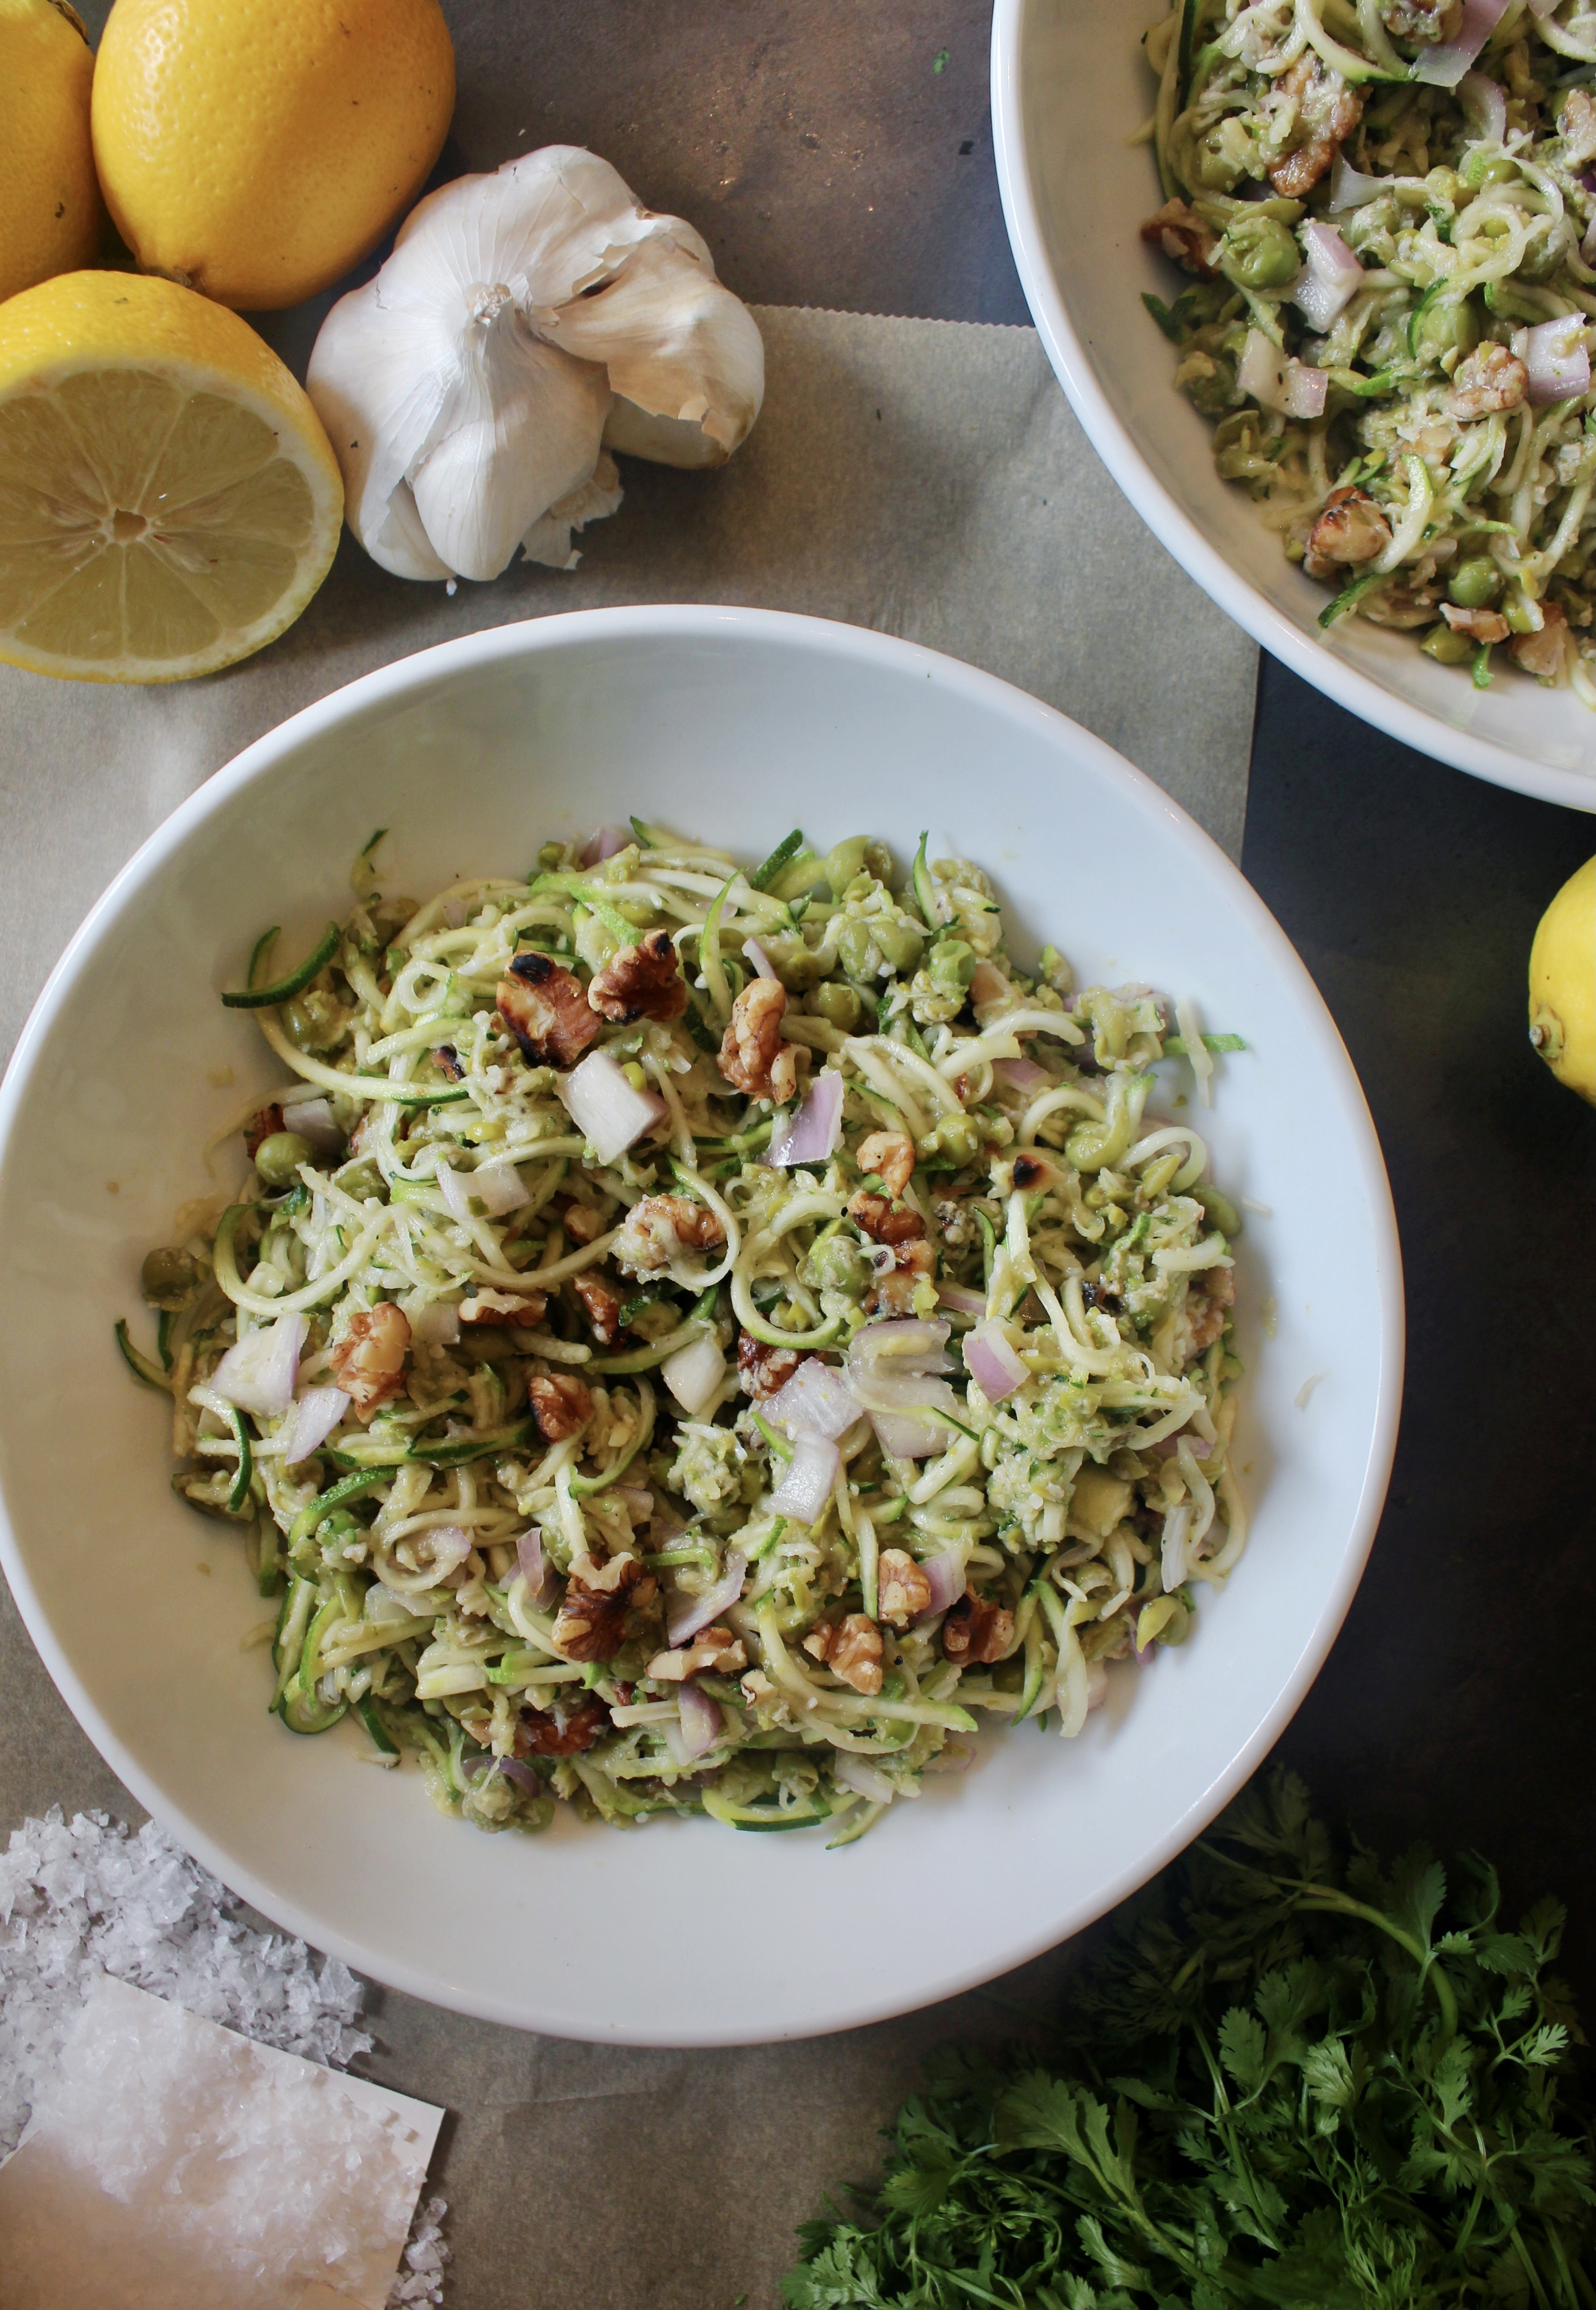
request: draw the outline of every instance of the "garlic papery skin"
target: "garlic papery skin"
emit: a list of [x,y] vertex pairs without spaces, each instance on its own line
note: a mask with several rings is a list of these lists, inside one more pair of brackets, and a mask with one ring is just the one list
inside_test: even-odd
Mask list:
[[690,467],[723,464],[750,430],[764,395],[763,345],[750,313],[716,278],[708,246],[684,221],[645,211],[610,164],[579,148],[553,146],[438,189],[412,210],[377,276],[335,304],[318,334],[306,383],[343,469],[349,526],[378,564],[403,578],[492,579],[516,552],[557,568],[575,567],[570,531],[616,509],[622,495],[611,450]]

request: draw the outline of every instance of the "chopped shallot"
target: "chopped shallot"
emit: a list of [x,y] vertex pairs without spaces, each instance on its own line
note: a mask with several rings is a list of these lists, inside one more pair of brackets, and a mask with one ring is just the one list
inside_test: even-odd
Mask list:
[[726,1359],[713,1333],[708,1332],[668,1357],[661,1367],[661,1376],[667,1388],[690,1418],[698,1419],[711,1407],[724,1379]]
[[557,1079],[558,1093],[578,1128],[592,1145],[600,1165],[612,1164],[664,1116],[664,1103],[656,1094],[637,1090],[615,1059],[603,1050],[591,1052],[569,1074]]
[[704,1754],[723,1736],[724,1722],[719,1705],[691,1678],[682,1681],[678,1698],[683,1747],[690,1760]]
[[840,1470],[840,1456],[837,1445],[828,1438],[801,1430],[794,1436],[792,1457],[786,1462],[780,1482],[771,1497],[772,1509],[805,1525],[813,1524],[830,1498]]
[[984,1319],[963,1341],[963,1354],[967,1371],[990,1402],[1000,1402],[1026,1384],[1032,1376],[999,1323]]
[[281,1433],[282,1463],[293,1467],[308,1458],[339,1423],[349,1408],[351,1398],[343,1389],[331,1385],[308,1389],[294,1401]]
[[345,1143],[345,1135],[334,1120],[329,1101],[324,1097],[316,1097],[283,1106],[283,1130],[303,1137],[317,1155],[341,1152]]
[[489,1217],[499,1217],[529,1203],[531,1195],[514,1163],[501,1159],[463,1175],[444,1163],[438,1166],[438,1183],[446,1204],[455,1220],[466,1224],[473,1215],[470,1207],[473,1199]]
[[775,980],[777,975],[764,948],[757,938],[751,937],[744,942],[742,951],[760,977]]
[[841,1375],[815,1357],[806,1358],[765,1406],[768,1418],[792,1434],[803,1430],[829,1440],[838,1438],[861,1418],[861,1407],[845,1383]]
[[768,1160],[773,1168],[828,1160],[836,1149],[840,1134],[845,1091],[842,1076],[832,1070],[817,1075],[791,1115],[777,1123],[769,1143]]
[[1574,312],[1514,333],[1513,351],[1524,364],[1528,378],[1527,398],[1531,404],[1545,405],[1583,395],[1589,389],[1591,374],[1583,315]]
[[733,1550],[727,1555],[722,1577],[711,1588],[694,1596],[680,1593],[669,1602],[666,1628],[669,1644],[675,1648],[685,1645],[693,1636],[719,1619],[741,1597],[747,1570],[747,1560],[742,1553]]
[[248,1332],[224,1353],[210,1380],[211,1391],[241,1410],[265,1418],[287,1411],[292,1400],[299,1361],[308,1327],[303,1314],[291,1313]]
[[589,868],[612,857],[628,846],[634,838],[631,830],[611,823],[597,828],[581,851],[579,862],[584,868]]
[[950,1609],[963,1593],[965,1585],[965,1564],[963,1556],[958,1550],[950,1550],[923,1563],[921,1568],[929,1582],[931,1593],[927,1605],[914,1618],[916,1625]]
[[1464,0],[1461,21],[1451,40],[1426,48],[1411,67],[1413,79],[1431,85],[1454,89],[1462,79],[1506,9],[1507,0]]

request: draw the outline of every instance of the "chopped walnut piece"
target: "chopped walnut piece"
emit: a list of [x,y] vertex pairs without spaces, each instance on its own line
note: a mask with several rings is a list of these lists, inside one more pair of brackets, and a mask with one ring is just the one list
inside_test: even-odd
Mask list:
[[657,1273],[669,1268],[689,1251],[703,1251],[725,1242],[724,1229],[717,1215],[705,1204],[686,1195],[668,1194],[645,1196],[626,1217],[612,1248],[612,1255],[622,1272],[635,1275]]
[[881,1690],[883,1643],[877,1623],[863,1614],[850,1614],[839,1623],[821,1622],[803,1638],[803,1648],[855,1691],[871,1697]]
[[851,1198],[846,1208],[849,1214],[865,1235],[879,1243],[894,1246],[925,1236],[925,1223],[918,1212],[909,1207],[894,1207],[885,1196],[862,1188]]
[[528,1379],[528,1399],[541,1435],[551,1444],[561,1442],[577,1434],[593,1415],[592,1395],[585,1383],[573,1375],[534,1375]]
[[1523,402],[1529,378],[1525,364],[1506,347],[1489,341],[1478,346],[1456,369],[1445,404],[1448,415],[1463,421],[1517,408]]
[[285,1127],[282,1110],[280,1105],[273,1104],[257,1111],[244,1126],[244,1136],[247,1156],[253,1161],[261,1145],[268,1138],[282,1133]]
[[1450,42],[1457,30],[1462,18],[1462,0],[1383,0],[1380,13],[1388,31],[1397,37],[1433,42]]
[[786,993],[777,981],[756,977],[736,997],[717,1061],[723,1077],[747,1096],[785,1104],[794,1096],[797,1086],[798,1056],[794,1046],[782,1042],[779,1029],[788,1003]]
[[517,955],[495,990],[498,1012],[528,1060],[537,1064],[569,1068],[600,1032],[598,1018],[588,1003],[585,988],[573,973],[541,951],[532,951]]
[[547,1295],[542,1291],[521,1295],[480,1287],[464,1297],[459,1307],[459,1320],[464,1324],[507,1327],[534,1325],[542,1320],[547,1309]]
[[993,1663],[1004,1658],[1012,1642],[1015,1619],[1011,1610],[984,1602],[967,1585],[964,1596],[950,1610],[942,1624],[941,1637],[944,1657],[962,1666]]
[[929,1242],[914,1238],[892,1246],[883,1246],[871,1255],[873,1280],[863,1303],[867,1313],[895,1316],[912,1313],[915,1283],[934,1272],[935,1255]]
[[1562,609],[1549,599],[1540,604],[1543,622],[1540,632],[1514,635],[1509,646],[1512,657],[1523,671],[1542,679],[1553,679],[1564,670],[1568,636],[1567,622]]
[[1309,51],[1275,81],[1275,102],[1293,102],[1296,109],[1291,134],[1298,139],[1295,147],[1269,166],[1267,173],[1274,191],[1284,198],[1301,199],[1333,166],[1340,143],[1358,126],[1364,100],[1338,73],[1326,67],[1317,54]]
[[657,1594],[657,1582],[636,1557],[623,1555],[612,1559],[601,1570],[606,1585],[598,1586],[572,1570],[551,1630],[554,1646],[568,1661],[585,1663],[612,1659],[625,1641],[628,1613],[650,1604]]
[[648,1663],[647,1676],[660,1681],[681,1681],[706,1671],[724,1674],[743,1670],[748,1665],[746,1651],[741,1640],[729,1628],[717,1624],[697,1633],[689,1646],[663,1652]]
[[1142,240],[1160,248],[1170,259],[1204,278],[1212,278],[1219,239],[1179,198],[1172,199],[1140,227]]
[[1484,608],[1462,608],[1450,604],[1442,604],[1442,613],[1450,628],[1480,643],[1496,644],[1507,639],[1510,630],[1505,619],[1499,612]]
[[634,946],[623,948],[592,977],[586,997],[593,1010],[614,1023],[629,1023],[645,1018],[665,1024],[684,1015],[689,997],[670,933],[663,928],[651,932]]
[[465,1071],[459,1060],[457,1053],[453,1046],[446,1044],[435,1048],[432,1053],[433,1061],[438,1070],[449,1081],[457,1082],[464,1080]]
[[882,1550],[878,1563],[878,1595],[880,1618],[897,1628],[904,1628],[931,1603],[931,1585],[927,1575],[911,1555],[897,1548]]
[[737,1358],[739,1381],[743,1392],[759,1402],[776,1394],[796,1370],[802,1358],[800,1352],[759,1342],[744,1330],[739,1333]]
[[330,1359],[339,1385],[350,1396],[352,1407],[362,1420],[369,1420],[377,1408],[402,1392],[404,1359],[411,1342],[411,1325],[403,1310],[388,1302],[356,1314],[351,1319],[345,1333],[331,1349]]
[[861,1172],[880,1177],[889,1197],[901,1197],[913,1174],[915,1159],[915,1144],[906,1133],[892,1131],[872,1132],[858,1146],[856,1159]]
[[1344,565],[1357,565],[1376,560],[1392,540],[1390,524],[1383,509],[1366,491],[1355,487],[1342,487],[1331,491],[1309,536],[1303,567],[1310,577],[1323,578],[1337,572]]
[[621,1332],[620,1312],[624,1302],[619,1290],[600,1273],[593,1269],[577,1273],[571,1280],[573,1288],[585,1312],[590,1327],[597,1342],[603,1346],[613,1345]]
[[590,1692],[570,1705],[558,1698],[549,1711],[525,1707],[518,1713],[514,1733],[515,1755],[567,1756],[587,1750],[612,1725],[609,1706]]
[[1565,158],[1569,166],[1578,168],[1596,158],[1596,103],[1586,89],[1575,88],[1566,95],[1557,115],[1557,128],[1565,144]]
[[556,1206],[557,1214],[568,1236],[577,1244],[591,1244],[603,1230],[604,1223],[600,1214],[590,1206],[575,1201],[568,1201]]
[[1189,1292],[1184,1309],[1191,1327],[1191,1355],[1194,1357],[1205,1352],[1222,1335],[1227,1311],[1235,1300],[1235,1271],[1228,1267],[1216,1267],[1203,1272],[1202,1289]]

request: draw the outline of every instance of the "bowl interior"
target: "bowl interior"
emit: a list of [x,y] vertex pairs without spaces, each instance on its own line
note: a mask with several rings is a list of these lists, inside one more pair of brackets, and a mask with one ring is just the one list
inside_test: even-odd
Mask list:
[[997,0],[993,38],[993,100],[1005,209],[1023,286],[1048,352],[1090,439],[1155,533],[1200,584],[1264,646],[1340,703],[1425,751],[1488,779],[1583,809],[1596,809],[1596,719],[1568,690],[1548,691],[1507,670],[1486,691],[1422,656],[1413,638],[1346,617],[1327,641],[1315,623],[1330,595],[1290,564],[1244,493],[1216,473],[1209,425],[1172,382],[1175,356],[1140,300],[1144,291],[1170,302],[1182,276],[1138,231],[1162,200],[1152,148],[1126,139],[1151,113],[1157,86],[1139,43],[1144,30],[1167,13],[1155,0],[1107,8],[1092,0]]
[[[226,1880],[275,1918],[378,1977],[446,2004],[559,2034],[663,2044],[738,2042],[811,2032],[907,2009],[1017,1962],[1094,1916],[1187,1839],[1262,1754],[1322,1660],[1360,1572],[1388,1472],[1401,1376],[1401,1285],[1389,1195],[1366,1110],[1333,1028],[1287,942],[1221,854],[1166,797],[1077,727],[988,677],[880,636],[750,612],[625,610],[553,619],[455,642],[356,684],[260,742],[169,821],[97,908],[47,990],[0,1098],[0,1492],[4,1564],[36,1640],[83,1725],[135,1793]],[[1123,1674],[1083,1738],[993,1737],[967,1775],[938,1780],[854,1847],[827,1854],[818,1836],[740,1836],[698,1820],[624,1835],[564,1823],[540,1840],[486,1836],[433,1811],[414,1773],[372,1770],[356,1729],[297,1741],[267,1715],[268,1656],[246,1646],[265,1618],[231,1533],[172,1499],[161,1398],[132,1384],[111,1342],[118,1315],[144,1334],[138,1263],[186,1199],[235,1187],[243,1159],[230,1139],[206,1168],[201,1146],[277,1068],[246,1018],[220,1007],[262,925],[282,923],[288,954],[348,904],[349,864],[376,826],[388,827],[383,887],[424,894],[464,873],[521,871],[540,841],[633,812],[719,839],[752,861],[797,819],[820,845],[868,828],[908,857],[920,828],[991,870],[1026,949],[1054,938],[1086,979],[1144,979],[1197,1001],[1209,1025],[1243,1033],[1248,1051],[1223,1062],[1209,1130],[1217,1179],[1269,1209],[1248,1222],[1238,1269],[1246,1385],[1238,1456],[1254,1516],[1251,1550],[1184,1650]],[[1170,1063],[1161,1103],[1193,1090],[1184,1064]]]

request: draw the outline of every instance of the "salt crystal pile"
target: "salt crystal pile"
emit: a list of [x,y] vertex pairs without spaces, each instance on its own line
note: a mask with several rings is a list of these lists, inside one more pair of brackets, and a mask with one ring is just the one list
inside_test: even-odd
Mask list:
[[[57,2092],[84,2007],[108,1975],[265,2045],[336,2071],[373,2042],[359,2027],[361,1985],[339,1960],[316,1957],[302,1941],[256,1932],[236,1917],[233,1897],[151,1822],[135,1836],[101,1813],[79,1814],[69,1823],[54,1809],[45,1819],[26,1821],[0,1859],[0,2158],[14,2149],[36,2106]],[[402,2271],[388,2293],[389,2310],[413,2310],[442,2301],[442,2268],[448,2256],[438,2227],[443,2202],[435,2199],[417,2212]]]

